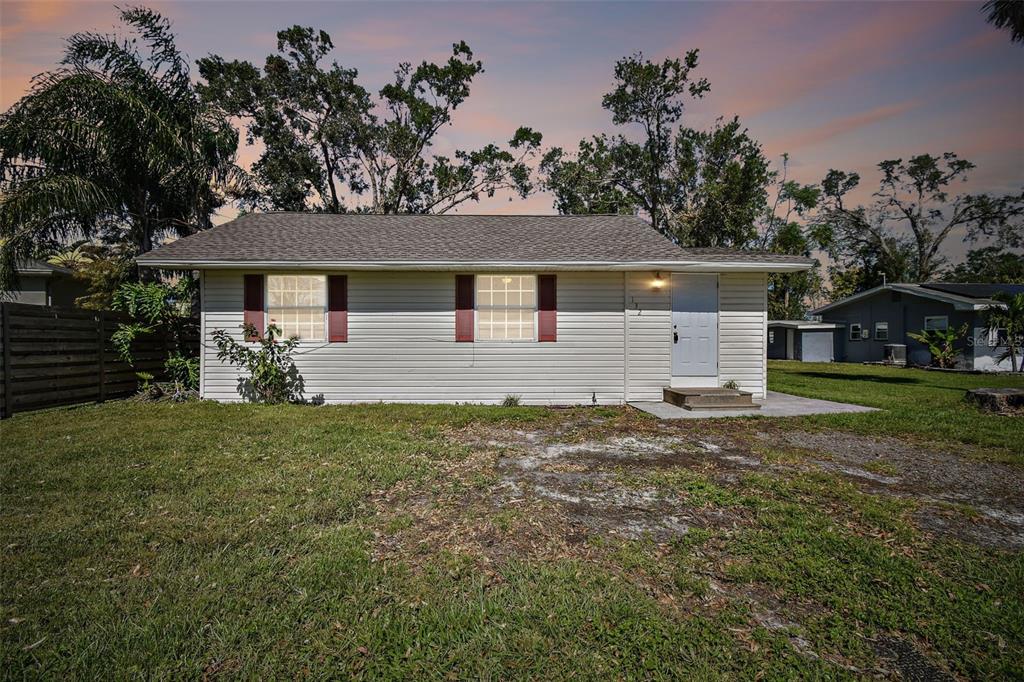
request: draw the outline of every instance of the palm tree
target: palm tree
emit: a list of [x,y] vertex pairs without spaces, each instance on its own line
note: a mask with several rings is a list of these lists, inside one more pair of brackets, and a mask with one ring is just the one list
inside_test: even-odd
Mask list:
[[210,214],[225,201],[216,185],[243,174],[233,162],[239,136],[221,112],[201,102],[192,86],[187,59],[176,49],[168,20],[145,8],[122,9],[120,16],[132,35],[127,38],[83,32],[70,37],[60,67],[36,77],[29,93],[0,116],[0,237],[6,238],[0,250],[0,289],[16,277],[13,266],[39,243],[98,237],[108,243],[129,243],[134,254],[149,251],[160,237],[187,234],[210,225]]
[[87,241],[79,244],[72,249],[66,249],[53,254],[47,258],[47,262],[52,265],[63,267],[70,270],[77,270],[93,262],[97,252],[96,247]]
[[1005,28],[1011,32],[1011,42],[1024,42],[1024,0],[989,0],[982,6],[982,11],[987,13],[987,21],[998,28]]
[[989,334],[998,334],[1005,329],[1006,339],[1006,349],[998,359],[999,363],[1009,358],[1012,371],[1024,371],[1024,357],[1018,367],[1018,362],[1024,342],[1024,293],[1018,293],[1014,295],[1000,292],[991,297],[999,303],[986,307],[987,330]]

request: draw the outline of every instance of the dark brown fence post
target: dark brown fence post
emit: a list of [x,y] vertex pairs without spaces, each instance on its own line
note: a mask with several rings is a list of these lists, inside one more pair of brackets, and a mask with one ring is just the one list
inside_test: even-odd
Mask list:
[[98,316],[98,344],[99,392],[99,402],[104,402],[106,395],[105,351],[105,346],[106,342],[105,335],[105,313],[101,311]]
[[13,411],[11,389],[12,383],[11,370],[10,329],[9,318],[10,314],[8,305],[0,303],[0,325],[2,325],[3,351],[3,386],[4,406],[3,413],[0,417],[6,418],[12,415]]

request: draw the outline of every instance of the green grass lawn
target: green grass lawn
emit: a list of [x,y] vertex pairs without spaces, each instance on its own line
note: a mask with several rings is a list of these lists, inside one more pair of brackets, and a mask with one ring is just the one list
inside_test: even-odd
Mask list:
[[969,446],[981,457],[1024,464],[1024,423],[1021,419],[983,413],[963,401],[966,389],[985,387],[1024,387],[1024,376],[955,373],[843,363],[805,363],[793,361],[769,361],[768,379],[769,389],[807,397],[859,404],[882,409],[877,413],[823,415],[806,418],[806,423],[869,434],[909,437]]
[[[727,486],[700,469],[652,475],[641,482],[682,497],[702,511],[735,514],[736,525],[692,532],[669,544],[612,537],[561,541],[562,553],[550,556],[520,549],[481,559],[455,534],[438,533],[383,560],[373,554],[382,541],[416,529],[401,505],[436,504],[456,529],[493,514],[488,547],[528,548],[531,535],[558,532],[559,519],[486,506],[497,477],[492,466],[452,434],[556,426],[571,436],[581,428],[616,429],[625,434],[655,431],[659,424],[628,410],[397,406],[324,407],[117,403],[17,416],[0,424],[0,543],[4,555],[0,587],[0,674],[4,677],[438,677],[474,679],[613,677],[843,678],[870,675],[875,661],[872,642],[883,636],[900,636],[960,675],[976,677],[1024,676],[1024,564],[1021,554],[922,536],[912,522],[913,503],[865,493],[830,474],[748,475]],[[980,379],[874,369],[883,380],[869,380],[861,368],[782,364],[770,370],[773,389],[901,409],[903,414],[855,416],[816,424],[876,433],[912,434],[1021,452],[1009,420],[977,416],[960,405],[956,385]],[[749,421],[677,425],[697,435],[716,427],[729,434]],[[793,623],[767,624],[761,611],[771,606]],[[403,501],[397,510],[379,505],[383,494]],[[814,372],[851,375],[845,379],[810,375]],[[467,491],[482,503],[461,505]]]

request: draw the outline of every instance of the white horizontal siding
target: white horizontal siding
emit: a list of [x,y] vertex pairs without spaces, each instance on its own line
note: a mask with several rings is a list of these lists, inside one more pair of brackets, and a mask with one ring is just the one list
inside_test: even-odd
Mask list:
[[[409,402],[500,402],[507,394],[519,394],[525,403],[550,404],[590,403],[594,394],[600,403],[611,404],[623,402],[624,352],[623,277],[621,273],[576,272],[557,275],[557,343],[455,343],[454,280],[453,273],[413,272],[354,272],[349,275],[349,343],[304,342],[295,352],[296,367],[305,380],[305,397],[322,394],[328,402],[400,401]],[[237,371],[217,359],[211,333],[224,328],[240,339],[243,314],[243,273],[235,271],[206,271],[203,283],[203,397],[226,401],[239,401]]]
[[666,285],[659,289],[652,287],[656,272],[629,272],[624,274],[626,287],[627,369],[626,384],[628,388],[627,399],[632,401],[661,400],[663,388],[669,385],[671,374],[671,293],[667,275],[663,275]]
[[735,381],[742,390],[751,391],[756,398],[764,398],[766,390],[766,337],[767,311],[766,307],[767,279],[765,273],[722,273],[719,282],[719,379],[721,383]]

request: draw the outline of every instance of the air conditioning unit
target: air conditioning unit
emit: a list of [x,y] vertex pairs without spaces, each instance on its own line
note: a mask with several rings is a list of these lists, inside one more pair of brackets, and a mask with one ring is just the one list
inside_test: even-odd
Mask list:
[[886,364],[901,365],[906,365],[907,358],[906,345],[902,344],[886,344],[884,347],[884,360]]

